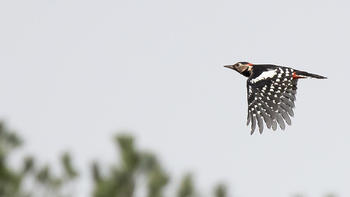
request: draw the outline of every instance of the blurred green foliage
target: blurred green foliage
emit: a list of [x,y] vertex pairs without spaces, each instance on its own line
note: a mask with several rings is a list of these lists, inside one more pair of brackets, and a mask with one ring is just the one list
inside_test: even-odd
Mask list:
[[30,156],[24,157],[21,167],[18,169],[14,168],[9,161],[8,161],[14,150],[22,144],[22,140],[13,132],[6,128],[5,124],[0,121],[0,197],[52,197],[67,197],[72,196],[70,189],[69,189],[78,175],[77,171],[73,167],[69,153],[64,153],[61,157],[61,174],[53,174],[49,165],[37,166],[34,157]]
[[[174,195],[165,194],[165,188],[170,182],[170,176],[161,165],[156,156],[149,152],[138,150],[135,145],[134,138],[129,135],[117,135],[114,140],[117,150],[119,150],[120,159],[115,163],[108,166],[102,165],[97,161],[92,162],[91,166],[92,188],[91,197],[132,197],[141,192],[144,196],[151,197],[163,197],[167,196],[186,197],[208,196],[198,191],[195,186],[192,174],[185,174],[178,186]],[[71,197],[75,196],[76,183],[79,177],[79,171],[74,167],[71,156],[67,151],[59,157],[60,165],[59,173],[48,164],[38,165],[33,156],[25,156],[19,168],[15,168],[10,164],[9,159],[15,149],[19,148],[22,144],[22,140],[13,132],[9,130],[5,127],[4,123],[0,122],[0,197]],[[223,184],[219,184],[213,188],[212,196],[217,197],[228,197],[227,187]],[[324,197],[337,197],[333,194],[328,194]],[[303,195],[295,195],[300,197]]]
[[184,176],[181,182],[177,195],[177,197],[190,197],[195,196],[195,190],[193,182],[192,175],[188,174]]
[[115,138],[115,140],[117,147],[120,151],[121,160],[119,164],[114,164],[107,173],[102,175],[99,164],[95,161],[92,166],[92,173],[95,184],[94,189],[93,196],[98,197],[129,197],[134,196],[135,193],[137,180],[144,178],[147,183],[147,196],[152,197],[159,197],[163,196],[163,189],[168,182],[169,178],[165,171],[161,167],[155,156],[150,153],[140,151],[135,149],[134,140],[131,136],[125,135],[120,135]]

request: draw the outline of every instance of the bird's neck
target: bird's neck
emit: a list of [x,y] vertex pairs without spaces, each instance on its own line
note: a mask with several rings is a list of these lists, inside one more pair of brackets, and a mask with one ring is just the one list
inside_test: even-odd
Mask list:
[[244,71],[240,73],[243,75],[247,77],[250,77],[252,72],[250,71],[252,70],[246,69],[248,70],[244,70]]

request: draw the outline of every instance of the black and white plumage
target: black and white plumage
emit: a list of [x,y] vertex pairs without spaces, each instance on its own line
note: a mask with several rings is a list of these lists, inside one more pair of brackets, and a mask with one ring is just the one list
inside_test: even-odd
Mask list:
[[277,129],[277,124],[283,131],[286,127],[285,123],[291,126],[291,121],[290,117],[294,116],[293,108],[295,107],[297,84],[299,78],[308,78],[306,77],[321,79],[325,79],[326,77],[297,70],[287,67],[279,66],[268,64],[257,64],[257,65],[246,62],[239,62],[233,65],[224,66],[235,70],[248,78],[247,83],[248,113],[247,120],[247,125],[251,124],[251,134],[253,134],[257,125],[261,134],[263,132],[264,122],[267,128],[275,130]]

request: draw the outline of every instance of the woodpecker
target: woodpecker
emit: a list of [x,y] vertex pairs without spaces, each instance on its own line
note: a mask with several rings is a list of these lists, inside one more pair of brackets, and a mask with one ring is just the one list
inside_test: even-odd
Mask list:
[[266,128],[276,130],[278,125],[283,131],[286,127],[285,123],[291,126],[291,121],[290,117],[294,116],[293,108],[295,107],[297,85],[298,79],[307,78],[326,79],[326,77],[319,75],[293,69],[293,68],[268,64],[252,64],[248,62],[239,62],[233,65],[229,65],[223,66],[234,70],[248,78],[247,83],[248,114],[247,117],[247,125],[251,124],[251,134],[253,134],[257,125],[259,128],[260,135],[263,131],[265,121]]

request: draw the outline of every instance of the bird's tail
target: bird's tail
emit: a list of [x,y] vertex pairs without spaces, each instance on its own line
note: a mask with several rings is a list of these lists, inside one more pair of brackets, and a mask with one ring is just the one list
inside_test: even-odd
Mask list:
[[320,75],[319,75],[311,73],[310,73],[303,71],[295,70],[294,72],[298,79],[299,78],[305,78],[307,77],[321,79],[326,79],[328,78]]

